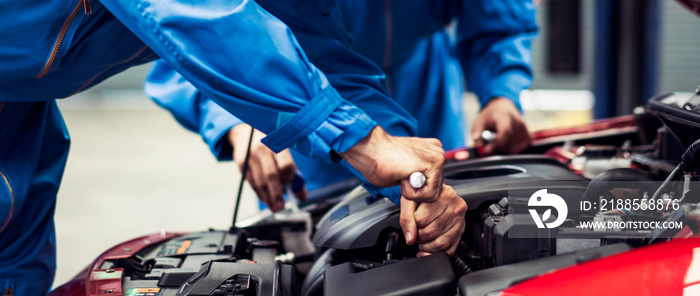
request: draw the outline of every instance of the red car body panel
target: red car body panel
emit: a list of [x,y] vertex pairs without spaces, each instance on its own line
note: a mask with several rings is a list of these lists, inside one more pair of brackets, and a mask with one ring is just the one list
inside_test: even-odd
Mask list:
[[[625,133],[635,133],[639,130],[633,114],[605,119],[597,120],[585,125],[571,127],[542,130],[531,133],[533,147],[571,140],[578,140]],[[472,147],[464,147],[446,151],[445,157],[447,161],[463,160],[470,157],[490,156],[483,153],[483,147],[478,144]],[[563,163],[567,163],[572,158],[576,155],[567,151],[563,151],[560,147],[556,147],[560,150],[552,151],[548,151],[545,155],[552,157]]]
[[628,252],[574,266],[539,276],[505,290],[499,294],[505,296],[523,296],[538,295],[542,296],[557,295],[601,295],[628,296],[682,295],[686,296],[695,295],[700,295],[700,235],[685,239],[679,239],[633,250]]
[[98,295],[123,296],[122,289],[122,275],[123,269],[118,268],[114,269],[98,269],[107,260],[111,260],[130,257],[147,247],[183,234],[180,233],[160,233],[140,237],[121,243],[109,249],[99,256],[94,261],[86,271],[78,275],[72,280],[50,292],[48,296],[94,296]]

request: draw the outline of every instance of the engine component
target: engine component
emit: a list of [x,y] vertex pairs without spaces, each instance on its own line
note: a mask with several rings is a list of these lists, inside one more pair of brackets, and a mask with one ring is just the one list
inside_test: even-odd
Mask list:
[[530,261],[501,266],[485,270],[474,272],[459,278],[460,296],[482,296],[495,295],[499,292],[515,284],[544,273],[592,260],[608,256],[630,250],[631,246],[624,244],[617,244],[607,246],[578,251],[553,257],[542,258]]
[[[296,272],[293,266],[276,262],[269,258],[271,254],[259,254],[269,250],[275,253],[280,246],[277,242],[263,241],[248,238],[244,230],[238,229],[236,233],[213,231],[194,233],[173,237],[160,244],[148,246],[127,257],[120,256],[108,257],[91,272],[91,278],[107,279],[112,278],[120,283],[120,290],[125,295],[142,295],[138,293],[152,293],[160,295],[195,296],[205,295],[238,296],[257,296],[268,295],[293,296],[298,294],[295,281]],[[246,258],[259,257],[274,263],[264,265]],[[93,284],[99,287],[99,282]]]
[[636,169],[624,168],[619,168],[602,172],[594,177],[590,182],[584,194],[584,199],[591,202],[598,202],[601,196],[609,195],[609,192],[617,186],[624,185],[634,185],[634,189],[640,190],[642,192],[653,193],[659,185],[660,178],[654,174]]
[[273,265],[263,264],[251,264],[243,263],[210,261],[203,264],[197,273],[186,281],[176,296],[244,296],[267,295],[291,296],[296,295],[293,290],[294,284],[294,270],[292,266],[277,263]]
[[[59,288],[53,295],[66,295],[65,291],[75,289],[85,292],[70,295],[225,295],[229,296],[276,295],[298,295],[296,275],[303,279],[301,295],[454,295],[459,291],[463,295],[491,295],[525,286],[535,295],[542,291],[531,283],[558,273],[557,285],[581,274],[587,277],[601,276],[595,272],[569,272],[574,269],[587,270],[597,262],[575,265],[639,247],[674,238],[667,248],[669,254],[677,254],[673,246],[686,244],[689,250],[696,250],[697,242],[690,244],[682,238],[697,237],[700,219],[695,170],[700,156],[700,95],[683,102],[664,94],[651,100],[647,108],[648,113],[597,122],[586,127],[550,131],[535,137],[535,146],[528,152],[541,153],[550,150],[556,158],[528,155],[481,158],[477,151],[470,160],[448,163],[444,169],[445,180],[467,203],[466,228],[454,258],[441,254],[417,258],[418,246],[405,244],[399,223],[399,207],[386,199],[375,200],[360,187],[346,194],[339,193],[355,183],[329,188],[321,194],[332,198],[310,207],[312,215],[256,219],[250,223],[239,223],[228,232],[213,231],[185,234],[159,234],[128,241],[106,251],[87,270],[86,274]],[[417,172],[411,175],[411,185],[417,188],[424,186],[426,176]],[[641,250],[600,260],[607,261],[618,257],[642,258],[659,255],[657,251],[635,257],[629,254],[646,252]],[[662,283],[680,282],[688,273],[679,269],[681,275]],[[643,229],[625,226],[632,222],[646,224]],[[603,170],[591,180],[579,176]],[[670,176],[659,186],[657,176]],[[646,206],[646,210],[630,209],[630,205]],[[313,244],[308,241],[315,220]],[[650,271],[656,276],[664,276],[656,268]],[[679,160],[683,146],[690,146]],[[603,264],[591,270],[597,271],[609,265]],[[612,260],[625,265],[626,260]],[[608,287],[600,285],[598,293]],[[630,168],[607,170],[613,167]]]
[[700,160],[700,139],[689,146],[683,154],[681,158],[681,164],[680,164],[683,174],[692,174],[697,167]]
[[345,263],[327,269],[325,273],[324,295],[342,296],[347,295],[405,295],[409,296],[434,295],[454,295],[456,291],[455,278],[450,259],[445,252],[431,255],[364,270],[363,266],[359,266],[352,263]]

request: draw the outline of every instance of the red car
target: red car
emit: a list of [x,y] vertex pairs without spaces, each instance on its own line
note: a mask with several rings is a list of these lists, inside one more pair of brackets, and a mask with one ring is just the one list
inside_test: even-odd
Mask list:
[[[446,181],[467,201],[466,229],[456,255],[436,254],[416,259],[417,247],[406,245],[399,226],[399,207],[385,199],[375,200],[355,182],[337,184],[311,192],[324,202],[302,206],[310,215],[294,212],[258,217],[228,230],[211,230],[194,233],[162,233],[133,239],[107,250],[77,277],[52,291],[49,295],[123,295],[127,296],[206,295],[500,295],[700,295],[700,188],[696,183],[700,158],[700,89],[691,99],[665,94],[651,99],[643,113],[598,121],[579,127],[535,132],[533,145],[523,155],[480,157],[478,149],[465,149],[448,152],[444,173]],[[700,1],[682,0],[683,5],[700,15]],[[465,150],[473,157],[461,162],[454,158]]]

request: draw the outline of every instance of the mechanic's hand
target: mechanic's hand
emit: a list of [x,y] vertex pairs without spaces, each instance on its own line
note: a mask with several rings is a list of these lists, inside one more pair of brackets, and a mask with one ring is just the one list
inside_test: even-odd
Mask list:
[[447,252],[450,256],[454,255],[461,240],[461,236],[465,228],[465,215],[467,208],[466,202],[457,194],[453,188],[447,185],[443,185],[443,189],[441,194],[437,201],[430,203],[420,203],[402,198],[401,202],[400,223],[405,235],[406,242],[409,246],[417,242],[419,245],[419,251],[418,256],[424,256],[439,252]]
[[[341,155],[349,164],[362,173],[365,178],[372,184],[385,187],[401,184],[401,223],[407,243],[412,244],[418,241],[421,256],[436,252],[445,251],[450,255],[454,254],[465,226],[464,215],[466,211],[466,203],[451,187],[444,184],[443,171],[445,153],[439,140],[407,137],[396,137],[388,135],[381,127],[375,127],[367,137]],[[417,171],[423,172],[426,177],[425,187],[414,189],[408,181],[409,174]]]
[[[250,184],[262,202],[266,204],[274,213],[284,209],[284,200],[283,196],[284,188],[284,184],[290,184],[294,177],[294,173],[297,168],[288,149],[276,154],[261,142],[261,139],[265,137],[265,134],[255,129],[251,146],[248,167],[246,175],[246,179]],[[252,127],[246,124],[238,124],[229,130],[227,137],[233,148],[233,157],[240,170],[242,171],[246,155],[248,141]],[[307,199],[306,187],[300,191],[295,193],[296,197],[303,202]]]
[[496,153],[513,154],[519,153],[529,147],[532,141],[529,133],[520,113],[511,100],[501,97],[491,99],[474,120],[471,130],[471,138],[477,143],[481,137],[481,133],[485,130],[490,130],[496,132],[496,137],[492,142],[485,145],[482,152],[487,155],[491,155]]
[[[402,196],[410,200],[420,202],[435,202],[439,197],[443,187],[443,167],[445,159],[445,153],[439,140],[408,137],[395,137],[387,134],[381,127],[377,126],[371,131],[369,135],[341,155],[349,164],[360,172],[366,178],[368,182],[377,186],[386,187],[401,185]],[[412,172],[423,172],[426,178],[425,186],[419,189],[414,189],[410,184],[408,178]]]

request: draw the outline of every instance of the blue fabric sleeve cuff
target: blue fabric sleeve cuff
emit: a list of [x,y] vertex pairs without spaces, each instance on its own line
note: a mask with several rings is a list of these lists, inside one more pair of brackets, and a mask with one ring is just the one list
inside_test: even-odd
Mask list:
[[481,104],[481,109],[485,106],[493,99],[497,97],[503,97],[511,100],[520,112],[523,112],[522,106],[519,98],[522,91],[530,86],[532,82],[531,76],[526,73],[522,73],[522,71],[512,70],[502,75],[495,77],[486,84],[486,86],[475,92]]
[[361,173],[351,166],[345,161],[343,160],[339,163],[350,171],[359,178],[363,183],[363,187],[372,195],[373,199],[387,198],[396,204],[400,206],[401,195],[400,186],[386,187],[381,187],[370,184],[364,177]]
[[278,128],[269,134],[261,141],[277,154],[287,148],[292,146],[297,142],[304,138],[321,125],[326,118],[339,106],[342,100],[338,94],[331,88],[327,88],[318,92],[318,94],[294,115],[287,113],[280,113],[278,117]]
[[400,205],[401,195],[400,190],[400,186],[388,187],[378,187],[369,183],[365,182],[363,186],[372,196],[375,199],[387,198],[397,205]]
[[305,106],[297,114],[280,113],[278,119],[278,128],[262,140],[264,144],[277,153],[287,148],[293,148],[299,151],[308,151],[308,155],[330,161],[331,152],[341,153],[353,146],[369,134],[372,129],[378,124],[363,111],[340,97],[338,93],[332,88],[326,88],[321,91]]

